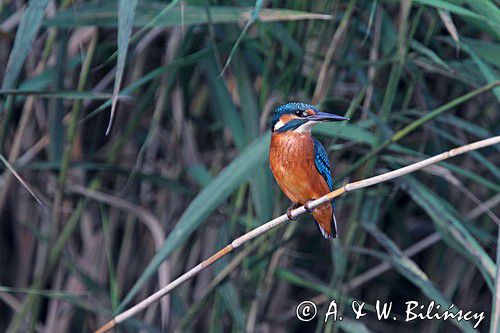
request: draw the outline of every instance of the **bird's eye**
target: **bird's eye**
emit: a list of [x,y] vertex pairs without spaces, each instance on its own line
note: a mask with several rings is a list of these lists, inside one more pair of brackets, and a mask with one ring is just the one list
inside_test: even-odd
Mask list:
[[305,111],[300,110],[296,110],[295,113],[296,116],[303,117],[307,117],[308,115],[309,114]]

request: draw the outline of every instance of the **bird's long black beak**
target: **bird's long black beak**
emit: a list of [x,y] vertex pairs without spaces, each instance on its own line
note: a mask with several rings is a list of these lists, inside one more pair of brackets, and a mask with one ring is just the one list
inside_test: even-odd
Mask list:
[[322,122],[325,121],[340,121],[349,120],[349,118],[348,118],[330,113],[323,112],[319,112],[314,115],[307,118],[309,120]]

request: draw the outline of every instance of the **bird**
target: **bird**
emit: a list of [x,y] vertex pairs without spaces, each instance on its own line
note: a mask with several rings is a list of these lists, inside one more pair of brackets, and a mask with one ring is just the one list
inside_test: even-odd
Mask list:
[[271,120],[271,138],[269,156],[270,167],[274,177],[280,188],[293,204],[287,211],[287,217],[291,220],[296,220],[291,214],[292,210],[302,205],[312,216],[318,228],[324,237],[328,239],[337,237],[337,224],[334,212],[334,200],[312,209],[308,207],[309,202],[333,191],[333,182],[329,160],[326,150],[320,142],[311,135],[311,130],[314,125],[323,122],[348,120],[348,118],[330,113],[322,112],[315,106],[299,102],[293,102],[276,107]]

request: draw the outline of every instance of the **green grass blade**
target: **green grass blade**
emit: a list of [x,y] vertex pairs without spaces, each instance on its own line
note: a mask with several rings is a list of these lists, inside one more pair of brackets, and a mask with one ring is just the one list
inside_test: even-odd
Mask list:
[[230,283],[225,283],[216,290],[221,297],[225,307],[230,314],[233,319],[234,323],[235,331],[240,332],[244,331],[245,323],[245,314],[241,307],[239,299],[239,295],[236,290],[234,284]]
[[[101,164],[89,162],[83,162],[81,163],[71,163],[68,167],[75,169],[80,169],[84,171],[95,171],[118,175],[129,175],[135,179],[148,182],[171,191],[179,192],[179,194],[188,194],[192,192],[190,189],[174,179],[167,178],[161,175],[156,174],[152,174],[135,171],[131,169],[112,164]],[[30,170],[59,170],[60,164],[57,162],[32,162],[18,169],[21,170],[25,169]]]
[[[33,96],[39,98],[56,99],[79,100],[105,100],[109,99],[114,95],[105,93],[97,93],[89,91],[68,91],[60,90],[56,91],[48,90],[36,90],[14,89],[0,89],[0,95],[28,96]],[[131,98],[128,96],[120,95],[118,98]]]
[[188,168],[187,172],[200,187],[204,187],[208,185],[213,179],[212,175],[210,173],[204,165],[200,164],[194,164]]
[[305,52],[300,44],[288,30],[283,23],[279,22],[264,25],[258,28],[268,29],[270,34],[279,42],[290,52],[300,59],[304,57]]
[[[485,78],[486,82],[491,83],[496,81],[500,79],[500,75],[493,70],[490,66],[479,57],[473,49],[466,44],[462,42],[462,49],[468,53],[479,68],[480,71]],[[500,87],[496,87],[498,88],[493,89],[493,93],[494,93],[498,101],[500,102]]]
[[419,3],[423,5],[434,7],[437,9],[442,9],[447,10],[451,13],[456,14],[463,17],[463,18],[477,26],[484,31],[490,33],[494,36],[498,38],[500,34],[498,29],[500,28],[500,24],[497,20],[493,20],[487,15],[482,15],[468,9],[464,6],[454,3],[450,1],[438,0],[414,0],[414,3]]
[[133,25],[135,11],[137,3],[137,0],[120,0],[118,10],[118,55],[113,94],[110,117],[108,126],[106,130],[106,136],[110,132],[114,117],[119,93],[125,67],[125,63],[131,32]]
[[435,53],[435,52],[424,45],[415,40],[414,39],[411,43],[411,47],[418,52],[426,56],[432,61],[446,70],[450,71],[452,70],[450,66]]
[[41,25],[43,18],[45,9],[48,3],[48,0],[30,0],[28,5],[21,18],[12,50],[9,57],[2,85],[2,89],[12,89],[15,85],[24,63],[36,35]]
[[23,179],[17,172],[5,157],[1,154],[0,155],[0,162],[4,165],[5,169],[12,173],[14,176],[19,182],[30,194],[40,205],[44,205],[42,201],[38,196],[32,189]]
[[132,299],[137,293],[143,285],[156,271],[159,265],[189,237],[209,216],[216,208],[226,200],[229,195],[252,176],[256,167],[259,167],[268,157],[270,134],[268,133],[252,143],[206,187],[194,198],[182,215],[174,228],[167,237],[162,247],[155,255],[120,305],[117,310],[117,312],[121,311]]
[[[50,67],[45,70],[37,75],[33,77],[28,78],[19,84],[18,89],[22,91],[32,91],[47,90],[49,86],[53,85],[55,83],[57,76],[57,70],[55,65],[54,67]],[[81,64],[83,59],[79,55],[68,60],[66,67],[66,71],[71,71]],[[5,89],[5,91],[15,91],[15,89]]]
[[452,13],[465,17],[470,18],[481,20],[486,19],[482,16],[470,10],[463,6],[461,6],[450,1],[440,0],[414,0],[414,2],[433,7],[442,9],[447,10]]
[[500,44],[498,43],[490,42],[481,40],[471,39],[464,39],[466,44],[471,46],[470,47],[474,50],[476,54],[489,63],[493,65],[500,70],[500,57],[498,56],[500,53]]
[[[482,152],[476,151],[472,151],[474,152],[470,152],[470,155],[479,162],[498,179],[500,179],[500,169],[494,163],[484,156]],[[430,128],[441,137],[457,146],[460,146],[466,144],[464,141],[457,138],[445,131],[433,126],[427,126]]]
[[490,332],[498,332],[500,329],[500,314],[499,310],[500,306],[500,231],[499,229],[497,239],[496,262],[497,267],[496,267],[495,290],[492,301],[492,314],[490,324]]
[[[313,290],[336,299],[340,299],[341,295],[339,294],[338,290],[334,289],[330,286],[322,284],[317,281],[312,281],[284,268],[277,268],[275,273],[277,277],[295,286],[302,287]],[[345,303],[350,305],[355,300],[359,301],[359,299],[349,297],[343,300]],[[372,304],[366,303],[365,309],[369,311],[375,312],[375,308]],[[373,253],[377,253],[377,251],[372,250],[368,250],[368,252]],[[383,254],[381,254],[377,257],[387,257]]]
[[433,193],[413,177],[408,175],[403,182],[408,186],[405,187],[412,199],[427,212],[432,219],[437,228],[442,234],[444,240],[467,257],[479,270],[482,274],[487,284],[491,287],[493,279],[495,275],[495,265],[489,256],[458,219],[449,209],[450,205],[443,202],[443,199]]
[[248,30],[253,24],[255,22],[258,20],[260,10],[261,10],[263,4],[263,0],[256,0],[254,9],[250,17],[239,36],[238,37],[232,49],[231,50],[227,60],[221,71],[219,75],[219,77],[223,76],[229,65],[237,50],[239,45],[245,36]]
[[[243,124],[247,139],[247,141],[251,141],[258,137],[259,131],[259,118],[260,114],[256,99],[252,91],[252,86],[249,73],[246,67],[241,53],[237,53],[233,61],[235,66],[239,70],[235,71],[242,115]],[[272,214],[272,207],[273,203],[272,192],[273,188],[269,186],[270,180],[270,173],[267,165],[263,165],[256,170],[254,177],[252,177],[251,185],[252,199],[254,203],[257,216],[262,221],[271,219]]]
[[[64,126],[63,122],[64,116],[64,110],[63,101],[60,99],[53,99],[49,101],[48,120],[50,141],[49,142],[49,159],[56,161],[60,161],[63,155],[64,149]],[[56,74],[57,72],[54,88],[56,90],[60,90],[64,89],[64,80],[67,63],[67,50],[68,38],[63,32],[58,36],[55,50],[56,48]]]
[[[448,301],[434,285],[428,277],[418,266],[413,260],[405,256],[393,241],[383,233],[373,224],[364,225],[368,231],[389,253],[390,262],[395,269],[397,271],[416,286],[430,299],[441,305],[440,313],[441,312],[448,308],[452,302]],[[464,332],[477,332],[468,321],[453,321],[452,323],[459,329]],[[451,312],[455,313],[459,311],[458,307],[454,307]]]
[[67,301],[73,304],[77,304],[77,300],[79,295],[68,292],[49,289],[50,290],[44,290],[29,288],[14,288],[6,286],[0,286],[0,291],[9,293],[30,294],[39,295],[48,298],[55,299],[59,299]]
[[205,60],[205,70],[211,90],[214,94],[214,98],[212,101],[214,104],[214,108],[218,111],[213,115],[216,119],[221,118],[227,128],[229,128],[235,144],[238,149],[242,150],[248,141],[247,141],[242,121],[233,103],[227,87],[225,81],[218,79],[218,70],[216,61],[212,54]]
[[[201,49],[201,50],[189,55],[182,58],[177,59],[171,63],[163,66],[158,67],[152,70],[143,76],[139,78],[123,89],[122,90],[122,94],[129,94],[136,91],[136,90],[160,76],[167,71],[179,67],[191,65],[195,63],[201,59],[206,57],[212,51],[212,47]],[[110,99],[86,116],[87,119],[96,116],[110,106],[112,102]]]
[[99,205],[100,210],[101,220],[103,232],[105,247],[107,263],[109,279],[110,300],[112,309],[115,309],[118,305],[119,301],[118,296],[118,288],[115,268],[113,262],[112,244],[111,243],[112,238],[110,232],[110,222],[107,213],[103,204]]
[[[160,17],[156,19],[158,13],[162,11],[165,7],[165,3],[150,1],[141,1],[137,7],[134,24],[137,27],[151,26],[151,21],[154,20],[153,27],[162,27],[185,26],[208,23],[208,18],[205,6],[194,6],[190,5],[180,6],[176,6]],[[90,3],[59,12],[52,18],[43,23],[47,26],[73,28],[79,26],[88,26],[88,25],[111,28],[117,27],[118,23],[118,18],[114,1],[107,1]],[[276,8],[262,8],[259,13],[259,21],[264,22],[308,20],[331,20],[331,15],[320,14],[295,10]],[[211,20],[213,24],[229,23],[236,23],[249,19],[255,8],[228,6],[211,6],[210,9]]]
[[498,7],[498,1],[496,6],[493,1],[489,0],[466,0],[466,1],[472,9],[473,8],[476,12],[480,13],[486,17],[487,17],[498,24],[500,24],[500,10]]
[[416,129],[429,121],[454,107],[459,105],[481,94],[497,87],[500,85],[500,80],[496,81],[474,90],[455,99],[443,105],[428,113],[424,116],[416,121],[410,124],[399,131],[390,139],[390,142],[396,142]]
[[[155,26],[156,22],[158,22],[167,12],[173,8],[178,4],[180,0],[174,0],[166,6],[154,17],[138,31],[131,36],[129,42],[132,43],[139,39],[149,30]],[[117,57],[119,51],[116,51],[101,64],[100,66],[106,65]]]

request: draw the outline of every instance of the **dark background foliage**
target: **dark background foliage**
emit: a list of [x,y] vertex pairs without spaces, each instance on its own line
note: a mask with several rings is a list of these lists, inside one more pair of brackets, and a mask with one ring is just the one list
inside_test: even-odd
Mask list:
[[[119,1],[0,1],[0,148],[4,168],[0,177],[0,331],[87,332],[97,327],[206,258],[238,236],[284,212],[289,203],[276,186],[268,168],[268,119],[274,107],[290,100],[317,104],[324,110],[351,117],[349,123],[321,125],[313,132],[325,145],[331,159],[336,186],[398,168],[449,149],[498,134],[500,88],[492,89],[500,69],[500,11],[496,0],[390,1],[207,1]],[[120,331],[295,332],[313,331],[378,332],[383,331],[434,332],[473,331],[471,324],[426,320],[404,323],[404,302],[412,299],[426,305],[430,300],[487,315],[477,331],[489,331],[493,315],[499,192],[498,145],[462,156],[393,181],[348,194],[336,201],[340,238],[325,241],[307,216],[252,241],[120,327]],[[344,321],[324,323],[321,317],[305,324],[295,317],[295,308],[302,300],[314,300],[322,316],[333,298],[341,305]],[[398,320],[378,321],[373,310],[376,300],[391,301]],[[356,322],[350,307],[352,299],[367,302],[367,316]],[[118,89],[116,114],[110,135],[106,135],[113,89]],[[8,171],[7,164],[17,171],[24,185]]]

